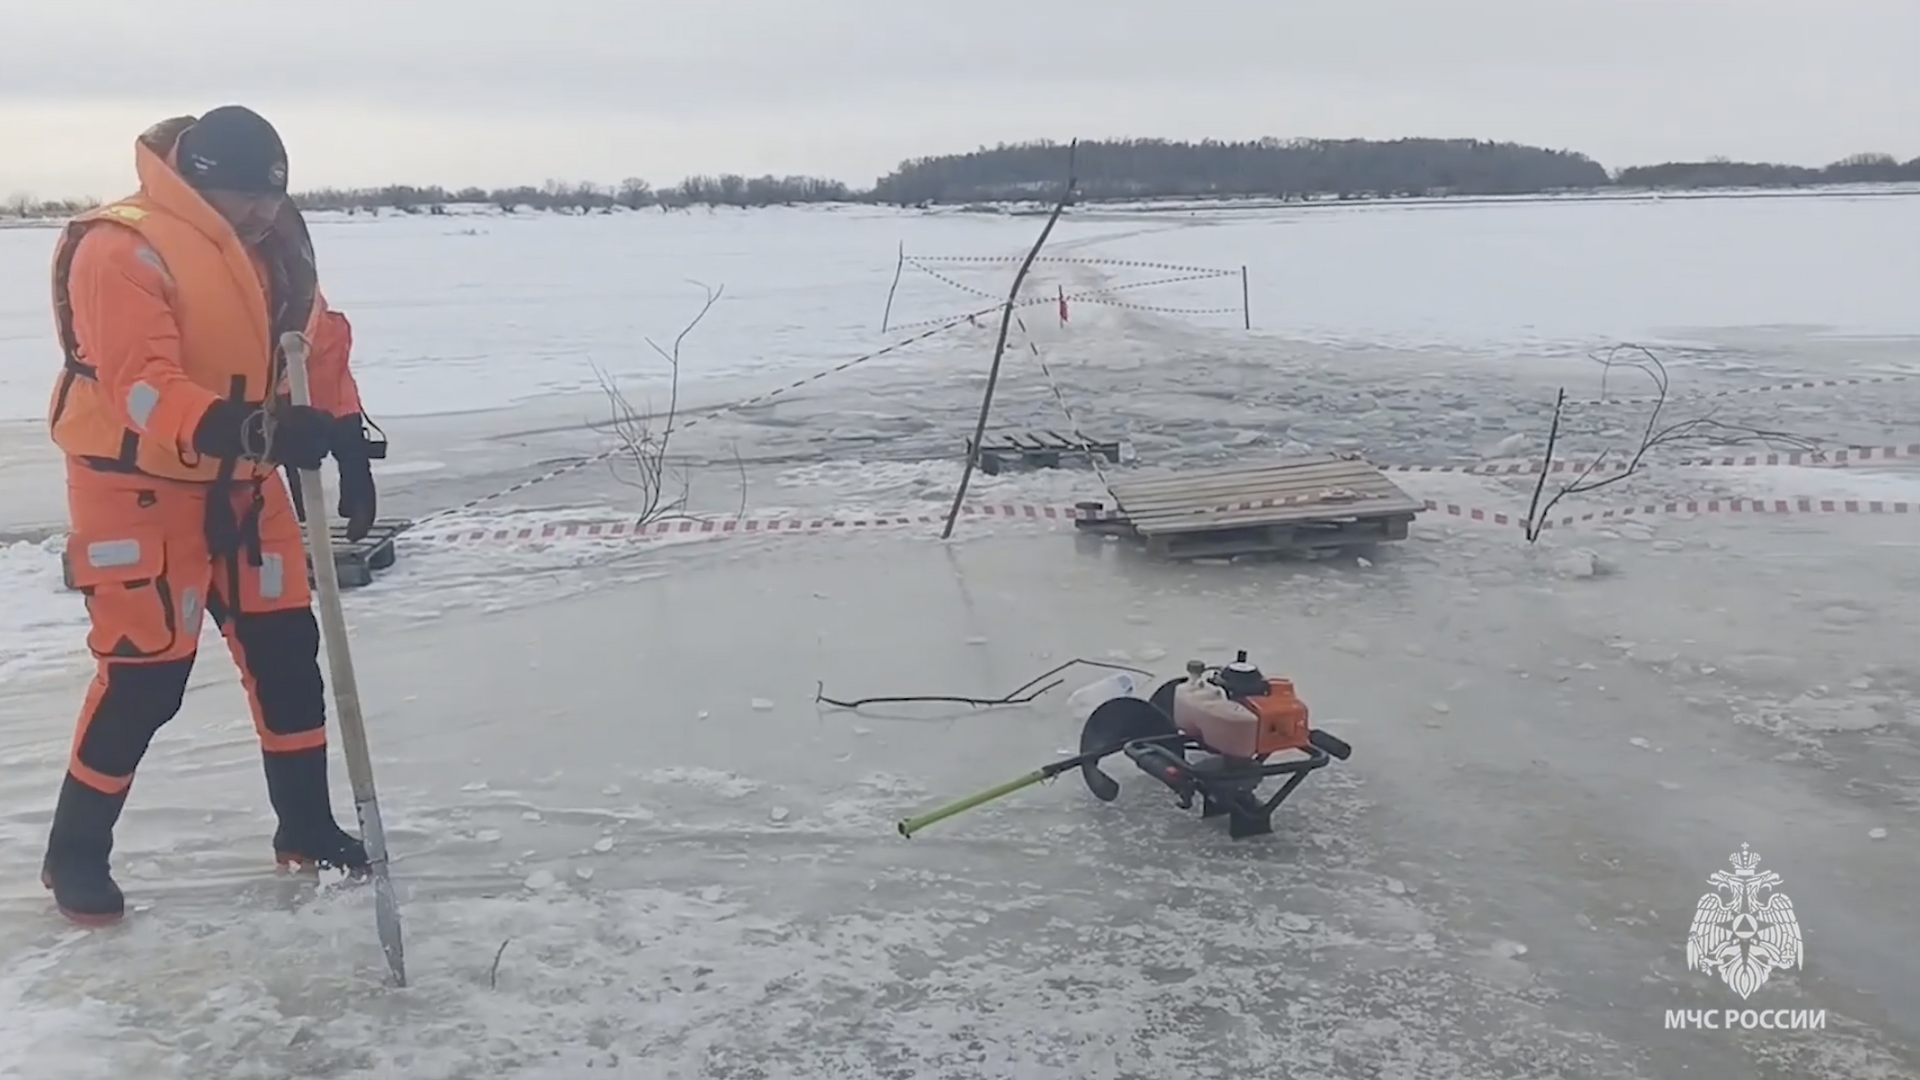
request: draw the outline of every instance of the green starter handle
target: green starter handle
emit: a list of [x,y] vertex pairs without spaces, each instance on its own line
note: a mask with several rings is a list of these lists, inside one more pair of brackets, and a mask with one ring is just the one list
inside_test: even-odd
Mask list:
[[896,826],[901,836],[909,838],[926,827],[961,813],[1100,759],[1120,750],[1121,746],[1114,746],[1052,762],[1018,778],[980,792],[918,816],[902,820]]
[[1057,770],[1042,767],[1018,778],[985,790],[913,818],[903,819],[896,825],[901,836],[910,838],[920,830],[963,812],[1041,782],[1056,774]]

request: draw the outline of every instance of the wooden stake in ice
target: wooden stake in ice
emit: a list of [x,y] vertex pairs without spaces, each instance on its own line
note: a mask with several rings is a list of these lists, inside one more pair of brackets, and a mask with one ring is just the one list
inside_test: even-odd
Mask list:
[[[390,879],[386,842],[377,797],[362,708],[350,651],[333,550],[326,488],[320,470],[300,470],[300,495],[304,513],[306,544],[314,574],[321,627],[329,663],[330,681],[357,814],[370,860],[375,897],[378,936],[397,986],[406,986],[403,943],[397,897]],[[307,366],[310,344],[302,333],[283,333],[280,342],[294,404],[305,406],[311,403]]]

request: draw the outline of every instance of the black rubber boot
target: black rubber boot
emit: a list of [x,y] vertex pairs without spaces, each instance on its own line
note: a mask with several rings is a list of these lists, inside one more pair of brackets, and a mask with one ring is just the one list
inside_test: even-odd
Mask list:
[[42,884],[52,891],[60,912],[73,922],[87,927],[114,924],[125,915],[124,895],[111,876],[109,865],[114,829],[126,800],[126,791],[114,796],[102,793],[67,774],[61,787],[42,870]]
[[341,869],[357,875],[367,872],[371,864],[363,842],[342,830],[334,819],[327,779],[327,761],[325,748],[287,753],[268,753],[263,755],[270,799],[280,822],[273,839],[277,862],[283,867],[305,869]]

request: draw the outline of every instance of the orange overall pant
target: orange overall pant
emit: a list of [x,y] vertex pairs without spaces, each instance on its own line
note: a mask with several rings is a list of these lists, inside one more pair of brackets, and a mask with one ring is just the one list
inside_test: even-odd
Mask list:
[[[319,631],[312,610],[302,530],[279,472],[258,480],[257,544],[247,542],[237,554],[215,556],[208,541],[208,503],[215,486],[99,470],[70,459],[67,470],[71,529],[67,551],[72,582],[84,593],[91,624],[87,643],[98,664],[77,724],[69,768],[75,779],[110,796],[127,790],[154,734],[178,712],[195,659],[205,615],[218,625],[239,668],[262,748],[269,754],[316,749],[326,744],[324,692],[318,661]],[[244,520],[254,505],[256,482],[242,480],[228,488],[234,520]]]

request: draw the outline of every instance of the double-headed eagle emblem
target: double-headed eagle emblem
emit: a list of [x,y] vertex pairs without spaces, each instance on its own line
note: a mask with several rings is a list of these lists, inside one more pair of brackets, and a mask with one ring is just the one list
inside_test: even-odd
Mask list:
[[1804,958],[1801,931],[1789,898],[1775,889],[1782,878],[1775,872],[1757,870],[1760,857],[1742,843],[1740,851],[1730,856],[1733,871],[1718,870],[1706,879],[1717,889],[1702,896],[1697,904],[1686,943],[1688,969],[1715,973],[1743,999],[1764,984],[1775,969],[1800,967]]

